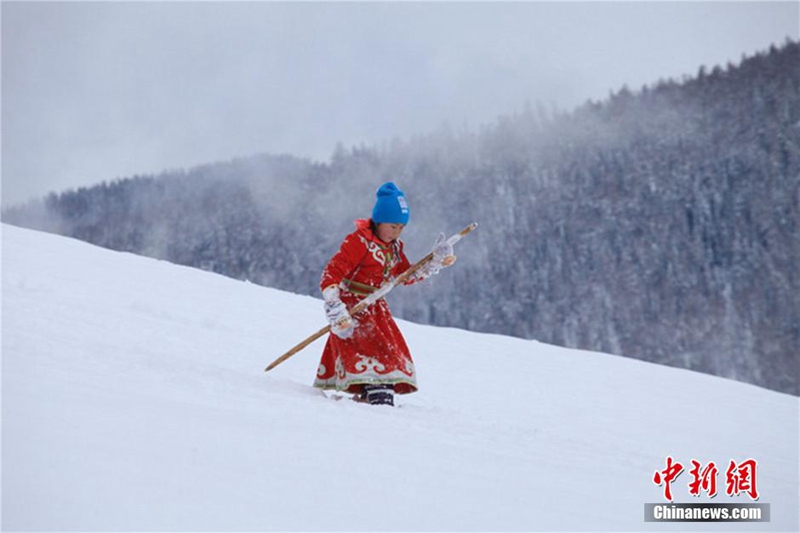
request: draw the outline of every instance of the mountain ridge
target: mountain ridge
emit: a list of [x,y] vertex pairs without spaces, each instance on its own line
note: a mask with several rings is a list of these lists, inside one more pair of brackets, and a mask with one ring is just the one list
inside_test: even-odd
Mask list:
[[374,191],[383,179],[396,180],[407,193],[413,214],[404,236],[411,257],[423,256],[439,231],[451,232],[476,219],[483,227],[460,257],[460,271],[432,288],[437,298],[422,300],[413,291],[396,299],[396,315],[418,322],[533,338],[554,344],[621,354],[744,381],[799,395],[800,281],[795,265],[800,264],[800,127],[800,43],[788,42],[725,68],[702,69],[681,82],[663,81],[635,92],[622,88],[602,103],[591,102],[568,114],[530,107],[474,132],[445,129],[377,147],[339,147],[326,165],[287,156],[256,156],[153,177],[121,181],[48,197],[41,205],[3,212],[5,222],[71,235],[96,244],[189,265],[284,290],[316,295],[319,273],[351,226],[349,221],[369,215]]

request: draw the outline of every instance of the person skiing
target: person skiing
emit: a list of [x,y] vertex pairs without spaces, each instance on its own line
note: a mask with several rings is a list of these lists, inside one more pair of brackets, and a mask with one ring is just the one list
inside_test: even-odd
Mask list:
[[[386,301],[382,299],[355,316],[351,316],[348,310],[388,281],[406,271],[411,265],[403,250],[405,244],[398,238],[409,221],[410,211],[403,192],[392,182],[385,182],[378,190],[371,218],[355,220],[356,230],[345,238],[338,251],[330,260],[322,272],[320,284],[326,317],[331,325],[331,331],[321,357],[314,386],[323,389],[332,389],[355,394],[354,399],[372,404],[394,405],[394,394],[409,394],[417,391],[416,375],[413,361],[406,342],[392,316]],[[433,258],[404,283],[413,284],[429,277],[455,262],[452,247],[441,233],[432,250]]]

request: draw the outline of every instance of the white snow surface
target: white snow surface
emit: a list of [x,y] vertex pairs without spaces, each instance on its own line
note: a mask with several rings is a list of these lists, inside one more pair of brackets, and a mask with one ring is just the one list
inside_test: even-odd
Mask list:
[[[388,531],[688,531],[798,531],[799,398],[719,378],[615,356],[568,349],[508,337],[399,322],[415,359],[421,391],[400,397],[395,408],[338,401],[311,387],[324,338],[266,374],[263,367],[324,324],[321,301],[139,256],[107,250],[68,238],[2,225],[2,525],[4,531]],[[766,524],[645,524],[644,503],[663,502],[663,489],[652,482],[653,472],[664,469],[668,454],[689,467],[692,459],[720,464],[718,503],[750,502],[748,496],[726,496],[724,470],[730,460],[758,459],[759,503],[770,503],[772,520]],[[676,502],[709,501],[688,495],[689,468],[672,484]]]

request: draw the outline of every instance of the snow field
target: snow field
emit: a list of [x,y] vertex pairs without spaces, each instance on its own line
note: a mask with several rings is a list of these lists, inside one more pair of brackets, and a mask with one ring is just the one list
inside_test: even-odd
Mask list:
[[[588,531],[700,530],[705,531],[798,531],[799,399],[714,377],[608,355],[566,349],[513,338],[399,322],[416,362],[421,391],[398,399],[398,408],[376,407],[331,399],[310,387],[324,338],[265,375],[264,366],[325,323],[320,301],[142,257],[101,249],[78,241],[3,225],[2,354],[3,415],[2,524],[4,530],[347,531]],[[655,524],[643,522],[643,503],[663,502],[662,489],[652,482],[653,471],[664,468],[667,454],[688,465],[692,458],[725,466],[730,459],[758,458],[760,503],[771,503],[772,522],[763,524]],[[708,501],[688,495],[688,470],[672,485],[676,501]],[[747,502],[724,494],[724,471],[715,503]]]

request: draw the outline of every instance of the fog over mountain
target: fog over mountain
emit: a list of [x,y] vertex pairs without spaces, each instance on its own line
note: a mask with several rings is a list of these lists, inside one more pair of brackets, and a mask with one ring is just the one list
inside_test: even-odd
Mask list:
[[328,164],[290,155],[265,154],[158,175],[138,176],[58,194],[3,211],[4,222],[60,233],[112,248],[155,257],[298,293],[317,295],[320,271],[357,218],[369,216],[377,185],[390,178],[406,191],[413,215],[403,237],[412,260],[427,252],[439,231],[451,233],[476,220],[481,228],[458,246],[459,263],[427,286],[398,289],[389,299],[395,315],[419,322],[508,334],[566,346],[626,355],[723,376],[799,395],[800,309],[800,43],[789,41],[737,63],[703,69],[681,81],[662,80],[637,90],[624,87],[605,99],[562,113],[536,103],[478,129],[443,127],[428,134],[374,145],[340,146]]
[[786,38],[800,39],[800,4],[794,0],[730,2],[571,2],[549,1],[503,2],[140,2],[0,2],[2,93],[2,208],[54,191],[94,185],[104,180],[194,166],[267,152],[328,162],[335,145],[377,144],[434,130],[443,122],[474,129],[530,102],[571,110],[590,99],[602,99],[625,83],[632,87],[695,72],[700,65],[721,65]]

